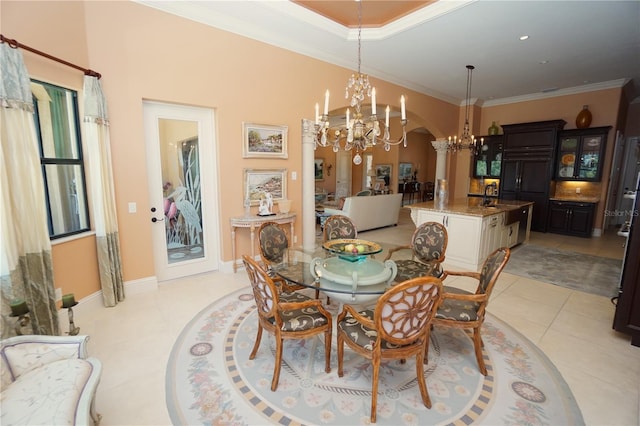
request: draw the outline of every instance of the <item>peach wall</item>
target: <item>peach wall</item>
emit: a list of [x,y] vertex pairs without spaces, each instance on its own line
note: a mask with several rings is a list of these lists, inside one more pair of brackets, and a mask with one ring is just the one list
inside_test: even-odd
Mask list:
[[[228,218],[243,214],[242,190],[243,168],[284,168],[301,173],[301,118],[312,118],[314,104],[322,100],[325,88],[332,92],[331,109],[345,107],[343,96],[345,84],[352,71],[171,15],[131,2],[24,2],[2,1],[2,34],[38,49],[101,72],[110,112],[112,152],[116,191],[116,197],[125,282],[154,276],[142,111],[142,100],[155,100],[210,108],[215,111],[217,150],[219,160],[221,260],[231,261],[231,251]],[[479,128],[486,129],[492,120],[501,124],[563,118],[570,123],[583,104],[589,104],[594,116],[593,126],[615,124],[617,105],[615,90],[475,110]],[[377,88],[377,102],[398,108],[400,94],[406,95],[409,127],[425,127],[437,138],[454,134],[461,129],[461,107],[372,78]],[[289,159],[242,159],[242,121],[288,126]],[[77,290],[81,297],[99,289],[98,274],[90,267],[78,270],[77,266],[95,262],[95,256],[85,248],[89,242],[78,240],[54,247],[56,283],[82,282],[86,291]],[[80,90],[82,84],[82,74],[25,51],[25,59],[32,77]],[[449,157],[449,169],[463,196],[468,188],[458,184],[469,177],[469,161],[462,156]],[[301,179],[287,183],[293,211],[301,212]],[[374,154],[374,164],[398,162],[398,153]],[[249,252],[249,236],[238,235],[238,253]],[[127,212],[127,202],[137,202],[138,210],[133,215]],[[302,235],[300,219],[296,225],[296,235]],[[67,258],[73,259],[75,267],[63,262]]]
[[[243,214],[242,191],[243,168],[284,168],[301,173],[301,119],[312,117],[314,104],[322,99],[326,88],[332,92],[332,109],[344,106],[344,86],[352,71],[174,16],[131,2],[2,2],[2,33],[36,48],[98,71],[103,75],[102,84],[109,103],[112,151],[125,282],[155,275],[152,254],[142,109],[142,100],[154,100],[206,107],[215,110],[219,161],[221,259],[227,261],[232,260],[227,218]],[[371,78],[378,90],[378,102],[398,107],[400,95],[406,95],[411,126],[426,127],[435,134],[451,133],[456,119],[450,114],[457,109],[448,103]],[[289,156],[287,160],[242,159],[242,125],[243,121],[288,126]],[[27,65],[34,77],[69,86],[68,80],[76,81],[73,87],[81,87],[82,74],[25,52]],[[288,180],[288,197],[293,200],[292,210],[301,212],[301,180]],[[248,252],[249,236],[238,235],[238,253]],[[137,202],[139,212],[129,215],[126,207],[128,202]],[[96,276],[92,283],[91,287],[98,289]],[[295,233],[301,235],[300,220]]]

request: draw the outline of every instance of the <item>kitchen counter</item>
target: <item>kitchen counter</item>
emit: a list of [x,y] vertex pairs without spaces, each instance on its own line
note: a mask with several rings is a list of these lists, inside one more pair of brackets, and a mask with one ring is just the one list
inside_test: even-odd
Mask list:
[[550,197],[550,201],[559,201],[572,202],[593,203],[597,203],[601,202],[599,197],[579,196],[577,193],[576,196],[558,196]]
[[437,222],[443,224],[447,231],[448,237],[448,243],[446,253],[445,266],[450,265],[475,271],[479,270],[487,257],[496,249],[500,247],[512,247],[527,240],[530,234],[533,202],[492,199],[490,206],[482,206],[482,198],[475,197],[452,200],[444,208],[438,208],[436,203],[432,201],[413,204],[405,207],[411,209],[411,217],[417,227],[426,222]]
[[405,207],[414,210],[424,210],[452,214],[457,214],[471,216],[484,217],[519,209],[526,206],[532,205],[535,203],[526,201],[503,200],[490,197],[491,204],[488,206],[482,206],[482,197],[469,197],[454,200],[441,209],[436,206],[435,201],[431,201],[412,204]]

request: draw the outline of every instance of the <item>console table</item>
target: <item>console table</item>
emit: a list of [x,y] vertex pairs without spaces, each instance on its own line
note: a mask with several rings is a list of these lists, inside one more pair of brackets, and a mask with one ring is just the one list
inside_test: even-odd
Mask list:
[[250,228],[251,248],[251,255],[253,259],[255,256],[255,230],[261,226],[264,222],[275,222],[279,224],[290,224],[290,243],[293,243],[294,237],[294,225],[296,214],[291,212],[289,213],[280,213],[268,216],[259,216],[255,215],[247,216],[242,216],[230,218],[232,247],[233,271],[237,272],[236,241],[236,228]]

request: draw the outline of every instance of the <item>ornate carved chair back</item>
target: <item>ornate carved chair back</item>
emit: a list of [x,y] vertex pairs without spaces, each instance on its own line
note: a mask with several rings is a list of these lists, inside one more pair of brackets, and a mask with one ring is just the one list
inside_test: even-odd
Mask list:
[[486,259],[481,270],[476,294],[486,294],[486,302],[487,302],[500,274],[506,265],[510,256],[510,248],[503,247],[496,250],[491,254]]
[[289,244],[287,236],[284,230],[276,222],[265,222],[259,227],[258,234],[261,258],[266,265],[282,262],[284,256],[286,255]]
[[323,241],[326,241],[336,239],[353,239],[357,238],[357,229],[349,217],[342,215],[332,215],[325,220],[323,234]]
[[259,316],[261,322],[265,321],[282,325],[282,322],[278,314],[277,306],[279,302],[279,292],[273,281],[263,269],[252,259],[248,256],[244,255],[243,260],[252,288]]
[[392,287],[380,297],[376,305],[374,317],[379,339],[394,345],[402,346],[420,343],[427,343],[423,340],[430,330],[429,325],[436,313],[442,291],[442,284],[440,280],[434,277],[427,277],[405,282]]
[[445,254],[448,242],[448,236],[446,228],[440,223],[436,222],[425,222],[416,229],[412,237],[412,247],[415,257],[419,260],[425,263],[429,263],[433,262],[442,263],[445,259]]

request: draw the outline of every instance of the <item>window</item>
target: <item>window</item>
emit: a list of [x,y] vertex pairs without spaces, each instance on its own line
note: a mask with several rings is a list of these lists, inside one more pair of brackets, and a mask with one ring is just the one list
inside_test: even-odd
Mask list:
[[48,217],[49,235],[52,240],[90,230],[82,149],[80,137],[77,92],[61,87],[38,81],[32,79],[31,86],[34,102],[34,117],[39,145]]

